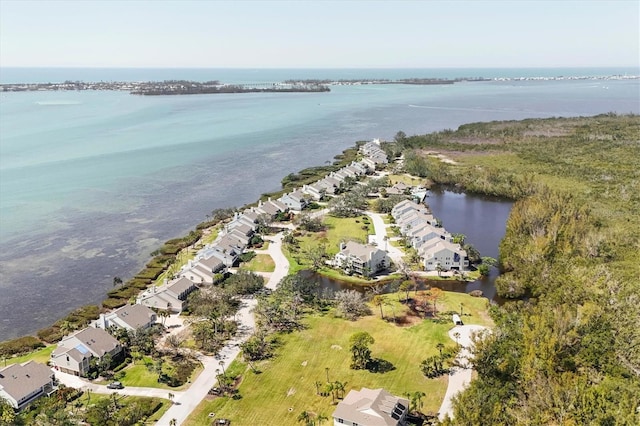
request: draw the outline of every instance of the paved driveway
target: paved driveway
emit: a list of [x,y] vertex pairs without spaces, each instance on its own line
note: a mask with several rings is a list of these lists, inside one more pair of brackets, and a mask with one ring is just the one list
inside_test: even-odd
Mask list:
[[[443,420],[446,416],[453,417],[452,398],[467,387],[471,381],[472,369],[467,360],[470,358],[471,354],[470,350],[472,346],[472,342],[471,338],[474,333],[484,331],[486,327],[478,325],[466,325],[462,326],[456,326],[451,329],[448,334],[451,339],[458,342],[462,347],[456,358],[459,364],[464,366],[463,368],[457,367],[453,367],[449,376],[448,387],[443,401],[439,411],[439,419]],[[456,339],[456,333],[460,334]]]

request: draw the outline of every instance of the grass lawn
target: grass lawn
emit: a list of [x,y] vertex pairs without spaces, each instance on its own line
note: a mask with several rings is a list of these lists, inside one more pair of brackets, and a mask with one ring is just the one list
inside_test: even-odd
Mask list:
[[213,242],[217,237],[219,233],[219,226],[214,226],[216,227],[210,228],[210,233],[202,237],[199,243],[199,245],[200,245],[204,246]]
[[170,265],[169,268],[162,272],[155,281],[154,285],[158,286],[163,284],[165,278],[172,276],[178,272],[182,266],[184,266],[190,260],[194,258],[196,254],[196,250],[192,249],[183,249],[177,254],[175,262]]
[[257,254],[251,261],[244,263],[240,266],[240,270],[241,269],[247,270],[255,272],[273,272],[275,269],[275,264],[271,256],[267,254]]
[[[426,379],[419,370],[420,362],[429,356],[437,354],[436,344],[443,343],[448,347],[454,347],[455,343],[448,337],[447,332],[452,326],[449,315],[443,313],[442,321],[422,320],[415,317],[406,317],[415,321],[413,326],[401,327],[379,318],[379,310],[375,307],[374,314],[353,322],[334,317],[333,310],[325,314],[314,314],[304,320],[305,330],[279,336],[281,342],[276,357],[259,365],[260,375],[247,370],[239,389],[241,399],[219,398],[203,401],[191,415],[185,425],[204,425],[211,420],[207,413],[216,412],[216,418],[230,418],[233,425],[269,425],[296,424],[298,415],[304,410],[330,416],[335,407],[330,396],[324,397],[317,395],[315,382],[326,383],[328,370],[329,380],[346,382],[346,392],[363,387],[376,388],[382,387],[394,394],[401,395],[407,392],[422,391],[426,393],[423,412],[438,411],[447,387],[447,378]],[[395,369],[385,373],[372,373],[367,370],[350,370],[349,337],[357,331],[368,331],[376,340],[372,347],[372,356],[392,363]],[[463,318],[468,323],[490,324],[490,320],[483,312],[488,302],[484,298],[473,298],[464,294],[446,293],[439,304],[440,311],[457,310],[463,302],[465,314]],[[399,316],[408,309],[397,300],[405,294],[387,296]],[[385,315],[391,316],[391,307],[385,307]]]
[[[324,222],[327,226],[326,231],[314,233],[307,233],[300,237],[296,237],[299,242],[299,253],[293,252],[283,247],[283,252],[289,262],[290,266],[289,273],[292,274],[310,267],[310,263],[306,261],[304,252],[323,243],[326,246],[328,255],[332,257],[338,253],[340,242],[346,240],[353,240],[364,242],[368,241],[368,235],[375,233],[373,224],[367,216],[361,216],[354,218],[338,218],[327,215],[324,215]],[[366,218],[366,224],[364,219],[362,218]],[[362,228],[366,226],[366,230]]]
[[[186,389],[191,384],[187,383],[178,387],[171,387],[163,383],[157,382],[158,374],[154,371],[148,369],[145,362],[153,363],[150,357],[144,357],[144,360],[137,360],[129,366],[122,370],[125,374],[125,376],[119,380],[123,385],[131,387],[144,387],[157,388],[177,391]],[[194,370],[189,381],[193,382],[197,376],[204,370],[200,364]],[[171,372],[172,366],[166,361],[163,367],[163,371],[167,373]]]
[[[169,401],[164,399],[138,396],[134,396],[118,395],[118,401],[121,405],[125,405],[137,401],[151,400],[163,404],[152,416],[148,418],[145,424],[154,424],[161,418],[171,405]],[[112,399],[111,395],[91,393],[90,399],[90,403],[93,404],[100,400]],[[87,402],[87,398],[86,393],[77,400],[85,404]]]
[[[27,362],[32,360],[43,364],[47,364],[50,359],[51,352],[58,346],[56,344],[52,344],[40,349],[21,356],[6,359],[6,365],[18,363],[22,363]],[[4,365],[4,361],[1,365],[3,367]]]
[[391,183],[393,185],[399,182],[401,182],[409,186],[426,185],[426,179],[413,176],[406,174],[399,175],[393,174],[388,176]]

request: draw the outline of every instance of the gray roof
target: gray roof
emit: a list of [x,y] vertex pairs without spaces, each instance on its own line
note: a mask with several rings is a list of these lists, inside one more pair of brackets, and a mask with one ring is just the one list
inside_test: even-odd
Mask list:
[[376,251],[381,250],[376,247],[371,245],[365,245],[352,241],[346,242],[346,246],[341,252],[343,254],[357,257],[364,261],[368,261],[371,257],[371,253],[378,252]]
[[392,417],[395,408],[403,414],[407,412],[409,401],[392,395],[383,389],[373,389],[363,388],[359,391],[351,390],[344,399],[340,402],[333,413],[333,417],[341,419],[364,426],[398,426],[401,415],[396,415],[397,418]]
[[69,352],[69,348],[74,348],[84,355],[88,349],[93,355],[100,358],[107,353],[112,351],[119,346],[119,342],[107,332],[99,328],[88,327],[64,338],[58,343],[58,347],[52,353],[53,356],[57,356],[62,353]]
[[211,271],[216,271],[223,268],[224,264],[221,260],[213,256],[206,259],[202,259],[197,262],[203,265]]
[[20,401],[35,391],[52,382],[53,373],[50,368],[43,364],[38,363],[34,361],[30,361],[23,364],[14,364],[0,370],[0,389],[2,389],[14,399]]
[[236,230],[241,233],[241,234],[246,236],[250,235],[253,231],[253,228],[247,224],[239,221],[235,222],[233,222],[229,224],[229,229],[232,230]]
[[137,329],[146,326],[151,322],[155,322],[155,313],[147,307],[139,304],[133,305],[126,305],[113,311],[111,315],[115,315],[122,321],[132,328]]
[[252,210],[248,209],[243,212],[243,216],[247,217],[251,222],[255,222],[258,219],[259,215],[258,213]]
[[171,291],[177,295],[179,295],[195,286],[194,283],[185,277],[182,277],[178,279],[169,283],[166,289]]

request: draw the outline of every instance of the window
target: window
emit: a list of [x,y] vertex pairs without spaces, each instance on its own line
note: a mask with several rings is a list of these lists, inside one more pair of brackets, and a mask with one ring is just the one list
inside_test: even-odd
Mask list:
[[338,423],[344,423],[343,419],[339,418],[337,420]]

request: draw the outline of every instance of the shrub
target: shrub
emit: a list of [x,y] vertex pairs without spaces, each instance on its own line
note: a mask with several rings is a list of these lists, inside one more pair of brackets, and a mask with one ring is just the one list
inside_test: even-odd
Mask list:
[[8,356],[26,353],[30,352],[36,349],[44,347],[44,344],[40,340],[33,336],[25,336],[1,343],[0,344],[0,355]]
[[52,326],[39,330],[37,333],[38,338],[45,342],[50,343],[54,343],[60,340],[63,336],[63,334],[58,327]]
[[107,298],[102,303],[103,307],[107,309],[113,309],[118,308],[124,306],[127,302],[128,301],[123,299]]

